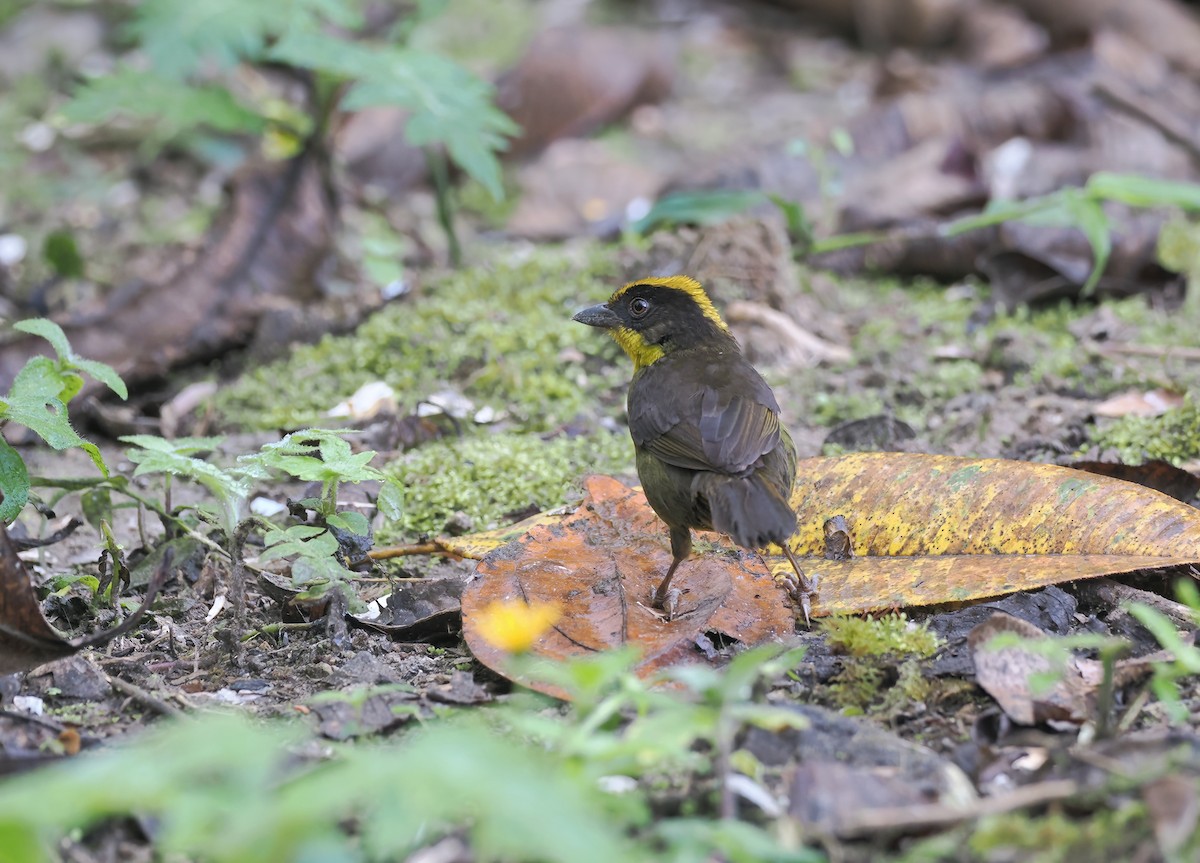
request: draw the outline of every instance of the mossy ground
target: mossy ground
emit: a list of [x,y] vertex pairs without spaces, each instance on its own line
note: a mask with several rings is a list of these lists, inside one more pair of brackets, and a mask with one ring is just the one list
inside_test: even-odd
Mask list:
[[[368,381],[385,380],[396,392],[403,413],[439,391],[454,390],[502,418],[495,426],[477,426],[467,418],[464,438],[425,445],[388,467],[408,489],[405,518],[383,530],[391,540],[440,531],[453,513],[464,510],[480,530],[501,522],[509,514],[561,505],[581,476],[590,472],[631,473],[631,448],[623,429],[624,392],[630,371],[615,344],[569,320],[575,308],[607,296],[619,279],[612,265],[616,250],[598,246],[587,250],[498,248],[492,265],[449,274],[418,294],[383,309],[351,335],[329,337],[278,362],[252,370],[218,396],[217,407],[231,425],[255,428],[288,428],[321,423],[324,412]],[[1105,397],[1118,390],[1167,385],[1185,389],[1200,384],[1200,365],[1139,356],[1113,358],[1094,339],[1078,337],[1103,310],[1124,342],[1185,345],[1198,325],[1185,313],[1164,311],[1142,298],[1105,301],[1103,306],[1063,303],[1040,309],[998,314],[985,324],[974,323],[985,288],[847,278],[816,298],[824,312],[843,321],[853,357],[844,363],[794,370],[762,368],[778,392],[790,427],[815,429],[887,412],[917,428],[934,451],[951,444],[980,455],[998,455],[1011,438],[989,439],[991,417],[982,409],[952,423],[942,422],[947,412],[984,394],[993,401],[1006,394],[1023,401]],[[1156,421],[1129,420],[1090,428],[1093,443],[1117,449],[1128,460],[1159,456],[1178,462],[1200,453],[1197,407],[1190,406]]]
[[395,531],[400,537],[441,533],[447,520],[459,510],[472,516],[474,530],[491,529],[534,511],[554,508],[576,496],[582,473],[617,473],[631,470],[633,450],[627,433],[603,431],[577,436],[562,435],[545,441],[536,435],[511,433],[489,434],[432,442],[394,461],[386,468],[405,489],[404,514],[400,521],[386,526],[381,539]]
[[1178,464],[1200,458],[1200,406],[1193,395],[1184,405],[1156,417],[1129,416],[1097,428],[1092,439],[1099,446],[1115,450],[1123,462],[1138,463],[1146,460],[1159,459]]
[[[492,267],[476,267],[445,277],[420,295],[395,302],[370,318],[351,336],[328,336],[315,345],[298,348],[288,358],[250,371],[218,396],[217,408],[231,424],[253,428],[300,427],[320,422],[324,413],[368,381],[383,380],[394,388],[402,410],[412,410],[431,395],[449,387],[506,418],[508,427],[541,433],[573,420],[595,420],[595,392],[616,387],[629,372],[617,364],[617,348],[570,321],[574,309],[611,293],[613,279],[601,253],[576,260],[571,254],[549,251],[526,256],[516,251]],[[606,361],[592,366],[577,361],[581,350],[602,355]]]

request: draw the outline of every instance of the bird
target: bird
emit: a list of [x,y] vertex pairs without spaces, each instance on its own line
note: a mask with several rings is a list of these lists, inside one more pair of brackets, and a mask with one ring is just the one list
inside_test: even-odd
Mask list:
[[788,582],[808,621],[813,587],[786,543],[798,524],[790,500],[797,473],[796,447],[780,419],[780,408],[772,389],[749,361],[700,283],[687,275],[645,278],[620,286],[606,302],[577,311],[572,320],[607,331],[633,362],[634,370],[627,396],[628,427],[635,447],[637,473],[650,506],[668,528],[672,560],[652,599],[654,608],[669,608],[673,576],[692,551],[692,529],[716,530],[746,549],[760,549],[772,543],[781,546],[797,576]]

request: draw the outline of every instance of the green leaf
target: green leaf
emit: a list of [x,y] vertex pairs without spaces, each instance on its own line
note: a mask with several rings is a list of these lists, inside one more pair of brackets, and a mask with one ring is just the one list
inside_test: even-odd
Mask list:
[[702,863],[716,858],[735,863],[825,863],[827,857],[818,850],[806,848],[788,849],[782,846],[767,832],[759,826],[731,819],[713,820],[676,818],[662,820],[654,827],[654,831],[669,850],[663,857],[679,863]]
[[136,15],[129,29],[149,57],[157,74],[180,80],[195,72],[203,62],[211,62],[222,68],[232,67],[240,60],[260,54],[270,31],[284,27],[294,4],[277,0],[146,0],[136,6]]
[[201,127],[228,133],[260,133],[266,126],[265,120],[260,114],[240,104],[227,89],[216,85],[194,86],[153,73],[121,68],[112,74],[95,79],[84,85],[62,109],[63,115],[70,122],[100,124],[122,117],[146,122],[154,131],[154,137],[160,141],[167,141]]
[[57,275],[64,278],[77,278],[84,275],[84,262],[79,250],[73,233],[68,230],[56,230],[46,236],[43,246],[43,257]]
[[314,70],[338,77],[353,79],[382,74],[384,65],[378,49],[360,43],[350,42],[310,29],[296,27],[290,29],[271,48],[267,56],[272,61]]
[[227,517],[223,519],[223,529],[231,531],[249,490],[247,481],[204,460],[193,457],[189,453],[211,450],[221,438],[185,438],[174,441],[147,435],[122,436],[121,440],[135,447],[126,451],[126,456],[137,465],[133,476],[161,474],[186,478],[200,483],[219,499]]
[[214,451],[225,439],[221,436],[205,437],[188,437],[168,439],[152,435],[130,435],[121,437],[121,441],[151,452],[170,453],[180,455],[194,455],[198,453]]
[[331,558],[337,551],[339,546],[336,538],[326,528],[310,525],[295,525],[286,529],[273,528],[264,538],[265,550],[259,557],[259,562],[263,563],[296,555],[307,557],[316,557]]
[[127,399],[128,391],[125,383],[116,370],[107,364],[99,361],[81,358],[72,356],[73,365],[106,386],[123,400]]
[[442,55],[394,47],[381,48],[350,43],[317,33],[292,30],[270,50],[271,59],[345,78],[353,82],[342,102],[348,111],[377,106],[399,106],[410,110],[404,136],[413,146],[444,145],[453,161],[499,200],[503,197],[500,164],[495,154],[506,146],[506,138],[519,130],[509,117],[494,106],[492,85]]
[[335,513],[326,517],[326,524],[344,530],[359,536],[367,536],[370,531],[370,523],[364,515],[355,511],[345,511]]
[[1200,184],[1105,172],[1097,172],[1090,177],[1085,187],[1088,194],[1096,199],[1116,201],[1136,207],[1174,206],[1191,211],[1200,210]]
[[1083,232],[1093,251],[1093,268],[1081,291],[1084,297],[1092,294],[1107,265],[1111,251],[1111,229],[1107,215],[1098,201],[1078,195],[1071,195],[1066,198],[1068,212],[1074,226]]
[[765,194],[757,190],[704,190],[698,191],[672,193],[658,200],[646,215],[632,225],[631,230],[638,234],[645,234],[659,227],[686,224],[708,225],[721,223],[769,200]]
[[27,467],[18,452],[0,435],[0,492],[3,492],[3,501],[0,501],[0,523],[11,523],[19,514],[28,500],[30,481]]
[[269,477],[272,471],[280,471],[301,480],[326,483],[337,482],[355,482],[384,479],[384,474],[368,465],[376,454],[373,450],[355,454],[338,431],[324,429],[307,429],[289,434],[276,443],[263,446],[258,453],[240,456],[238,460],[239,467],[246,475],[261,478]]
[[389,479],[382,483],[376,503],[384,518],[390,521],[398,520],[403,515],[404,504],[403,488],[396,482]]
[[813,227],[802,203],[786,199],[781,196],[772,194],[768,196],[785,217],[788,235],[795,242],[804,247],[810,246],[813,240]]
[[1200,650],[1193,645],[1184,642],[1170,619],[1155,609],[1140,603],[1131,603],[1129,607],[1130,614],[1149,630],[1164,650],[1171,652],[1177,663],[1188,672],[1193,674],[1200,673]]
[[106,477],[108,472],[98,448],[82,439],[70,424],[65,403],[58,396],[64,389],[64,377],[53,360],[46,357],[35,357],[27,362],[14,379],[3,415],[5,419],[26,426],[53,448],[59,450],[77,447],[85,450]]
[[59,358],[64,359],[73,357],[73,353],[68,340],[63,330],[57,323],[45,318],[32,318],[13,323],[13,328],[19,331],[42,337],[50,343]]
[[[334,556],[323,556],[315,552],[298,557],[291,565],[291,582],[295,586],[342,582],[352,574],[339,564]],[[323,589],[309,589],[306,595],[301,595],[302,600],[316,598],[323,593]]]
[[111,493],[110,489],[106,487],[97,487],[85,491],[80,495],[81,507],[84,518],[88,524],[99,531],[102,521],[111,524],[113,509]]
[[1042,214],[1060,207],[1060,203],[1054,195],[1027,199],[1019,202],[1001,199],[997,199],[990,202],[983,213],[956,219],[941,226],[938,233],[946,237],[954,237],[967,232],[1004,223],[1004,222],[1023,219],[1032,219]]
[[87,373],[124,399],[128,396],[126,386],[116,371],[105,363],[81,358],[75,355],[63,330],[56,322],[42,318],[35,318],[13,323],[14,329],[44,338],[50,343],[60,361],[55,367],[61,381],[58,398],[67,403],[82,387],[83,380],[71,371],[76,369]]
[[226,69],[243,60],[259,59],[268,41],[293,29],[307,31],[318,30],[323,20],[349,31],[362,26],[362,4],[351,0],[147,0],[137,5],[135,19],[130,29],[154,64],[156,72],[181,80],[209,63]]

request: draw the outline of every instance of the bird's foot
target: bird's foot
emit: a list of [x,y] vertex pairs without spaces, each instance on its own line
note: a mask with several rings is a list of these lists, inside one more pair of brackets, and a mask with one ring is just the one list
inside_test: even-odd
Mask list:
[[793,571],[775,575],[776,579],[787,592],[790,598],[799,606],[803,613],[806,625],[811,627],[811,596],[816,593],[817,581],[815,575],[811,578],[806,575],[795,559],[786,543],[783,547],[786,556],[791,564]]
[[663,618],[667,621],[671,621],[674,617],[678,609],[678,604],[682,594],[681,590],[677,588],[669,588],[665,590],[661,589],[656,593],[651,607],[663,611]]

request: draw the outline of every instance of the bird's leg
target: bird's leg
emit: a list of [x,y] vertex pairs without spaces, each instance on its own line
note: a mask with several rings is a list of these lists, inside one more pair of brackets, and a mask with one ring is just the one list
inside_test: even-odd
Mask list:
[[[780,544],[797,577],[795,584],[789,584],[789,593],[799,604],[803,612],[807,626],[811,626],[811,597],[815,590],[815,583],[806,576],[796,560],[786,540]],[[792,582],[789,576],[788,581]]]
[[690,556],[692,548],[691,530],[685,527],[681,528],[670,527],[670,537],[672,556],[672,562],[665,576],[656,591],[653,602],[653,608],[663,608],[668,596],[671,579],[679,565]]

